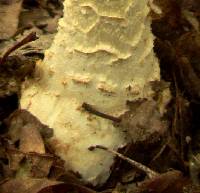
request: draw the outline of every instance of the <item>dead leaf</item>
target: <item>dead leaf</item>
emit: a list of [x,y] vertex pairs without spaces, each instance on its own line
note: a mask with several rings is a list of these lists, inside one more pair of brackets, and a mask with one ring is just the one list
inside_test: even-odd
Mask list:
[[49,48],[52,42],[55,35],[56,34],[43,34],[45,35],[41,35],[40,34],[39,39],[35,40],[37,41],[32,42],[25,46],[24,46],[20,49],[16,51],[16,54],[20,54],[28,56],[40,55],[44,56],[44,51]]
[[52,165],[53,162],[55,158],[53,156],[44,154],[42,155],[41,155],[34,153],[30,153],[25,155],[24,156],[23,160],[20,164],[20,166],[16,172],[16,173],[15,177],[18,178],[45,178],[49,175]]
[[185,9],[192,11],[197,12],[199,13],[200,9],[200,0],[183,0],[182,3],[182,8]]
[[57,158],[52,155],[44,154],[31,153],[25,154],[22,152],[16,149],[7,149],[7,154],[9,163],[9,167],[8,169],[14,172],[16,172],[16,176],[19,177],[23,177],[40,178],[44,178],[48,176],[49,174],[53,163]]
[[183,175],[180,171],[173,170],[175,171],[170,171],[162,174],[152,179],[148,180],[145,180],[139,187],[139,191],[138,189],[137,193],[183,193],[183,188],[189,184],[187,183],[191,182],[186,178]]
[[[45,125],[44,125],[34,116],[32,114],[25,110],[17,110],[11,114],[9,118],[5,121],[6,124],[9,129],[8,136],[13,142],[15,142],[20,139],[21,128],[28,125],[31,127],[35,127],[40,133],[41,135],[44,139],[47,138],[51,137],[53,134],[53,133],[52,129],[51,129]],[[34,141],[31,142],[34,143]]]
[[52,165],[51,170],[49,176],[50,179],[54,180],[58,180],[63,176],[66,174],[65,167],[65,162],[62,160],[58,158],[59,159],[55,159]]
[[30,153],[32,154],[28,154],[26,157],[31,169],[30,172],[30,176],[34,178],[43,178],[48,176],[53,163],[56,158],[54,156],[45,154],[42,155],[34,153]]
[[47,20],[50,16],[47,10],[46,10],[42,8],[34,8],[30,9],[26,9],[21,12],[20,17],[19,26],[20,28],[24,27],[22,28],[27,28],[28,26],[28,28],[32,27],[36,25],[36,26],[40,26],[43,25],[43,27],[47,25],[46,18]]
[[5,1],[0,1],[0,39],[7,39],[11,37],[16,33],[18,25],[18,19],[21,9],[22,4],[22,0],[13,0],[7,1],[3,0]]
[[63,183],[61,182],[55,181],[51,181],[47,179],[34,179],[29,178],[25,179],[13,179],[9,180],[1,185],[0,188],[0,193],[38,193],[43,189],[47,187]]
[[20,166],[20,162],[21,162],[25,155],[21,152],[15,149],[6,149],[7,154],[9,162],[9,168],[14,171],[17,171],[18,170]]
[[60,184],[49,187],[44,189],[37,193],[97,193],[97,192],[91,189],[86,187],[86,186],[81,185],[72,183],[62,183],[64,184]]
[[35,65],[35,61],[34,61],[31,59],[25,58],[25,57],[21,55],[15,56],[17,55],[8,57],[4,64],[5,65],[0,65],[0,97],[2,98],[6,98],[4,97],[9,96],[17,93],[18,94],[20,90],[22,80],[23,81],[25,77],[25,76],[30,75],[33,71]]
[[20,143],[19,150],[25,153],[34,152],[38,153],[39,154],[44,154],[45,152],[45,150],[44,143],[39,131],[38,130],[32,123],[29,123],[22,127],[21,126],[20,137],[19,136]]
[[93,190],[77,183],[65,183],[58,181],[53,181],[46,179],[34,179],[29,178],[25,179],[13,179],[9,180],[4,183],[0,185],[0,193],[73,193],[71,192],[78,193],[95,193],[97,192]]
[[44,142],[44,139],[50,137],[52,134],[51,129],[40,123],[38,119],[26,111],[24,110],[16,110],[5,122],[8,128],[8,132],[6,135],[14,145],[6,147],[9,161],[9,165],[11,170],[16,171],[16,177],[24,177],[43,178],[48,176],[50,172],[52,165],[57,158],[53,155],[47,154],[46,153]]
[[5,139],[4,138],[0,136],[0,160],[2,158],[6,158],[5,144]]
[[182,33],[183,35],[184,29],[182,15],[181,11],[181,7],[180,2],[183,0],[154,0],[157,5],[162,8],[163,13],[163,17],[157,20],[153,21],[152,26],[152,30],[154,34],[158,38],[162,39],[163,40],[168,40],[173,41],[177,39]]
[[151,135],[156,133],[163,134],[166,128],[166,123],[162,120],[161,115],[159,112],[157,103],[153,100],[149,100],[143,99],[145,100],[140,100],[133,102],[128,102],[128,107],[129,105],[130,110],[125,113],[125,114],[121,116],[121,122],[119,123],[121,127],[125,129],[128,132],[133,143],[147,140]]
[[[42,30],[43,32],[48,33],[55,33],[57,32],[58,20],[62,15],[62,10],[59,4],[57,8],[52,8],[57,5],[54,2],[52,7],[49,2],[47,6],[45,2],[45,5],[43,4],[39,6],[31,7],[22,11],[20,15],[19,26],[19,28],[24,29],[29,29],[35,27]],[[52,15],[53,10],[54,11],[54,12]],[[56,10],[56,12],[55,12],[54,10]]]
[[179,76],[180,79],[179,83],[184,86],[187,91],[188,94],[195,100],[196,100],[200,99],[200,85],[199,87],[200,81],[200,67],[199,63],[200,61],[199,57],[200,49],[200,33],[193,32],[189,32],[180,37],[176,43],[176,66]]

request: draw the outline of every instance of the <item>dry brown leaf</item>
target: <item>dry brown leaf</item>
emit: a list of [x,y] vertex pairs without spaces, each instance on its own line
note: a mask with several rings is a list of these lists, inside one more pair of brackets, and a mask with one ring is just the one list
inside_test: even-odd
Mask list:
[[54,156],[43,154],[30,153],[28,154],[24,154],[23,160],[20,163],[19,167],[17,168],[15,177],[18,178],[44,178],[48,177],[49,174],[53,163],[56,158]]
[[20,166],[20,162],[21,162],[25,155],[21,152],[16,150],[17,149],[8,149],[6,150],[9,162],[9,168],[14,171],[18,170]]
[[79,193],[95,193],[97,192],[77,183],[65,183],[58,181],[53,181],[46,179],[34,179],[28,178],[26,179],[13,179],[9,180],[4,183],[0,185],[0,193],[70,193],[74,192]]
[[70,183],[62,183],[64,184],[55,185],[44,189],[37,193],[97,193],[97,192],[84,186],[78,184]]
[[47,34],[43,35],[40,35],[38,39],[35,41],[30,43],[26,46],[23,46],[20,50],[19,48],[16,52],[16,54],[29,55],[33,56],[36,55],[40,55],[44,56],[44,51],[49,48],[53,40],[55,34]]
[[45,6],[40,6],[38,7],[31,7],[31,9],[27,9],[22,11],[20,15],[19,28],[24,29],[28,29],[34,27],[35,27],[44,31],[44,32],[51,33],[56,33],[57,31],[58,18],[59,19],[61,17],[62,9],[57,9],[57,11],[60,11],[60,15],[59,13],[55,14],[54,13],[52,17],[52,12],[50,15],[49,11],[49,7]]
[[16,56],[15,54],[15,56],[11,56],[7,58],[4,65],[0,65],[0,97],[3,98],[14,94],[19,93],[21,85],[19,84],[24,80],[25,76],[30,75],[33,70],[35,65],[35,61],[32,60],[20,55]]
[[34,179],[29,178],[25,179],[13,179],[9,180],[6,182],[0,185],[0,193],[38,193],[43,189],[47,187],[63,183],[61,182],[55,181],[51,181],[47,179]]
[[22,11],[22,13],[20,15],[19,27],[27,28],[28,26],[28,28],[32,27],[36,25],[36,26],[45,27],[47,24],[46,20],[50,17],[50,16],[47,10],[40,8],[34,8],[29,10],[27,9]]
[[[16,110],[5,122],[8,128],[8,133],[4,136],[8,138],[7,139],[8,143],[2,147],[2,151],[6,152],[7,156],[3,159],[8,159],[9,165],[8,169],[4,172],[8,173],[12,171],[16,172],[16,176],[41,178],[46,177],[49,175],[53,163],[57,158],[53,155],[45,154],[45,147],[43,138],[50,137],[52,134],[51,130],[47,127],[41,124],[36,118],[26,111],[20,110]],[[7,174],[4,175],[8,176]]]
[[[43,135],[44,138],[49,136],[51,130],[47,127],[41,124],[36,118],[26,111],[18,110],[11,115],[6,121],[9,130],[7,136],[12,142],[15,146],[11,148],[8,148],[7,152],[9,160],[10,165],[10,169],[17,171],[17,176],[29,177],[33,177],[38,178],[47,177],[50,171],[52,165],[56,158],[51,155],[45,154],[45,148],[44,141],[41,135]],[[23,162],[21,162],[22,160],[23,158]],[[18,145],[16,145],[19,144],[19,148]]]
[[183,188],[188,185],[188,184],[190,181],[184,177],[182,173],[179,171],[173,170],[175,171],[170,171],[162,174],[152,179],[144,181],[139,187],[139,191],[138,189],[137,193],[183,193]]
[[41,154],[43,154],[45,153],[45,149],[43,140],[40,133],[36,127],[31,123],[29,123],[27,124],[21,128],[20,135],[20,139],[19,137],[20,143],[19,150],[25,153],[34,152]]
[[200,33],[194,32],[190,32],[185,34],[178,39],[176,43],[176,67],[179,74],[179,81],[185,88],[190,96],[194,99],[200,100],[200,61],[199,57],[200,49]]
[[34,178],[42,178],[47,177],[50,171],[52,165],[55,159],[56,158],[50,155],[43,155],[32,153],[34,154],[29,154],[26,156],[27,160],[27,163],[28,161],[31,169],[30,172],[30,176]]
[[200,0],[183,0],[182,3],[182,5],[183,9],[187,9],[192,11],[197,12],[199,13],[200,11]]
[[0,39],[7,39],[11,37],[16,33],[18,25],[18,19],[21,9],[22,4],[22,0],[12,0],[6,1],[8,0],[2,0],[4,1],[0,1]]
[[126,130],[130,135],[130,137],[133,142],[134,143],[139,141],[143,141],[147,140],[150,136],[156,133],[161,134],[163,134],[166,128],[166,123],[162,120],[162,116],[159,112],[157,103],[153,100],[149,100],[143,99],[145,100],[141,100],[133,102],[128,102],[128,107],[129,105],[130,110],[123,115],[121,117],[121,121],[120,126]]
[[5,149],[4,145],[5,146],[4,138],[2,137],[0,137],[0,159],[3,158],[7,157],[6,156],[6,152]]
[[[10,172],[11,171],[16,172],[16,176],[19,177],[25,177],[40,178],[44,178],[48,176],[50,172],[52,165],[57,158],[51,155],[45,154],[30,153],[26,154],[16,149],[7,149],[7,155],[9,164],[6,172]],[[7,174],[4,175],[8,176]],[[4,166],[6,166],[5,163]]]
[[[48,138],[52,136],[53,134],[52,129],[51,129],[44,125],[34,116],[27,111],[25,110],[16,110],[15,112],[11,114],[9,118],[5,121],[8,128],[9,128],[8,137],[14,142],[18,141],[20,138],[21,128],[28,125],[38,130],[43,138]],[[34,143],[33,141],[32,143]]]

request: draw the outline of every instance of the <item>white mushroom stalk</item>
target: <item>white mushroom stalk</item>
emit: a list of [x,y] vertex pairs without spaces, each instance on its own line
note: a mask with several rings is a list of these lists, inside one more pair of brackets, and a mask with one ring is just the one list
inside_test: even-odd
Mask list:
[[21,99],[21,108],[27,109],[45,124],[54,129],[54,135],[49,142],[52,146],[56,154],[64,160],[66,168],[80,174],[85,182],[89,182],[95,185],[104,183],[109,176],[111,167],[114,161],[113,156],[106,152],[100,150],[93,152],[88,151],[88,147],[95,145],[102,145],[116,150],[127,143],[126,136],[120,128],[115,128],[111,121],[91,114],[81,108],[83,103],[87,103],[94,106],[98,110],[104,113],[114,116],[118,116],[127,110],[126,100],[136,100],[140,98],[150,98],[153,92],[150,85],[151,81],[159,80],[160,76],[158,61],[153,52],[153,42],[154,38],[151,31],[151,20],[149,14],[148,0],[64,0],[64,17],[60,20],[57,34],[51,47],[46,51],[44,61],[36,67],[35,79],[25,82]]

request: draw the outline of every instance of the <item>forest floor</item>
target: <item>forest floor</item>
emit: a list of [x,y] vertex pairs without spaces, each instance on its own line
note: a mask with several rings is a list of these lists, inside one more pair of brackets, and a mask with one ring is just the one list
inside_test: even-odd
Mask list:
[[[158,11],[156,6],[150,3],[151,9],[151,15],[153,19],[152,30],[156,38],[154,50],[160,61],[162,81],[154,82],[152,86],[157,93],[164,91],[167,87],[171,89],[171,99],[167,106],[167,110],[162,118],[168,127],[164,132],[155,132],[155,129],[150,130],[150,135],[137,136],[137,140],[120,151],[125,157],[117,158],[112,168],[111,176],[102,187],[94,187],[82,183],[78,175],[65,170],[63,161],[53,154],[45,140],[52,135],[51,130],[43,125],[27,111],[19,109],[19,103],[21,86],[26,77],[33,73],[36,62],[44,58],[44,50],[50,46],[57,29],[57,23],[62,14],[62,0],[0,0],[0,193],[64,193],[68,192],[93,193],[99,192],[118,193],[126,192],[131,193],[183,193],[200,193],[200,0],[153,0],[161,8],[162,14]],[[130,129],[135,125],[126,113],[126,124]],[[133,106],[138,107],[145,113],[145,103],[138,103]],[[139,165],[136,170],[135,164],[123,160],[127,158],[137,161]],[[152,125],[156,125],[158,120],[153,114],[151,118]],[[152,176],[149,174],[157,174]]]

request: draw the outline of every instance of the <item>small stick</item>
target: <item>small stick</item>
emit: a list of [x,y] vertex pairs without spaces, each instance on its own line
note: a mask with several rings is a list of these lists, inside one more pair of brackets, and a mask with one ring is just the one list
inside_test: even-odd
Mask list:
[[86,103],[83,103],[82,106],[85,110],[97,116],[110,120],[116,122],[121,122],[121,119],[120,118],[105,114],[105,113],[100,112],[95,109],[90,105]]
[[0,65],[2,65],[6,60],[9,55],[14,51],[24,45],[30,42],[35,41],[38,37],[36,36],[36,32],[31,32],[31,33],[19,42],[18,42],[13,46],[6,51],[6,52],[0,60]]
[[159,158],[166,148],[168,144],[168,142],[164,144],[159,151],[154,157],[151,161],[151,162],[157,160],[155,159]]
[[95,145],[97,146],[92,146],[88,148],[91,152],[92,151],[96,148],[104,150],[109,152],[115,155],[131,164],[133,166],[146,173],[147,176],[151,179],[159,175],[160,174],[152,170],[146,166],[129,158],[117,152],[106,147],[99,145]]

